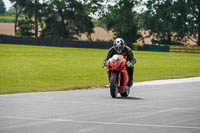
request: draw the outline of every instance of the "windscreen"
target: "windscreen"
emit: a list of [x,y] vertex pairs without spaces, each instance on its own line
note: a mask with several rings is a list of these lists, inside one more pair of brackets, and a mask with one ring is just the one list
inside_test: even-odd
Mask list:
[[117,54],[113,56],[112,59],[115,60],[119,60],[123,59],[123,56],[121,55],[117,55]]

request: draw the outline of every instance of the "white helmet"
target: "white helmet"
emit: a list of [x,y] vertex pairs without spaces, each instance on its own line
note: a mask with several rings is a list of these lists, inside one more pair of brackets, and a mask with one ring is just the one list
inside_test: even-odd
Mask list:
[[121,38],[117,38],[116,40],[115,38],[114,44],[113,44],[115,49],[119,55],[121,53],[125,45],[125,43],[123,39]]

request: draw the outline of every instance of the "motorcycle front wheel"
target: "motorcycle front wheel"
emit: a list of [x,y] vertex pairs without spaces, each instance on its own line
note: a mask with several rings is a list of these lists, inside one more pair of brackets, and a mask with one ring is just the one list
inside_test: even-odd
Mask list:
[[112,97],[112,98],[116,98],[117,97],[118,89],[117,76],[115,75],[111,75],[110,84],[110,93]]

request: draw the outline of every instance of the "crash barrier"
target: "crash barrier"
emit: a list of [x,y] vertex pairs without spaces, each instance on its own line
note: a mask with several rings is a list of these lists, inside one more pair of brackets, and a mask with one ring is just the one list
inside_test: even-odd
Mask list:
[[[102,42],[86,41],[68,40],[49,39],[40,38],[22,37],[9,36],[5,35],[0,35],[0,45],[1,43],[6,44],[18,44],[27,45],[46,46],[65,47],[84,48],[106,49],[108,49],[113,46],[113,43],[111,42]],[[200,47],[198,46],[184,46],[166,45],[151,45],[145,44],[142,46],[137,45],[139,46],[132,45],[131,43],[127,43],[125,44],[132,48],[133,48],[133,50],[151,51],[166,52],[175,52],[194,53],[200,53]]]
[[[113,46],[113,43],[111,42],[101,42],[87,41],[69,40],[63,40],[49,39],[39,38],[23,37],[19,37],[3,35],[0,35],[0,43],[7,44],[17,44],[28,45],[45,46],[65,47],[82,48],[87,48],[104,49],[108,49]],[[127,45],[132,48],[132,44],[131,43]]]
[[170,46],[170,52],[176,52],[189,53],[200,53],[200,47],[198,46]]
[[138,50],[147,51],[152,51],[165,52],[169,52],[170,47],[167,45],[161,45],[163,44],[159,45],[152,45],[144,44],[144,45],[139,47]]
[[198,46],[185,46],[169,45],[152,45],[144,44],[143,46],[137,45],[139,44],[134,44],[133,47],[134,50],[148,51],[152,51],[165,52],[174,52],[189,53],[200,53],[200,47]]

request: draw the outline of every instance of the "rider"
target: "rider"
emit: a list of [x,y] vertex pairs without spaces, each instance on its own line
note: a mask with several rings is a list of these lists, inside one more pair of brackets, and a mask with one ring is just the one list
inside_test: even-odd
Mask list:
[[127,69],[129,74],[130,79],[128,85],[130,88],[133,84],[133,78],[134,66],[132,66],[136,63],[136,59],[134,58],[132,50],[127,45],[126,47],[124,40],[122,38],[119,38],[115,39],[115,40],[113,44],[113,47],[109,49],[109,51],[105,60],[104,61],[104,66],[106,66],[107,62],[109,59],[110,58],[114,55],[117,54],[123,55],[127,60],[128,61],[131,63],[127,64],[128,65]]

